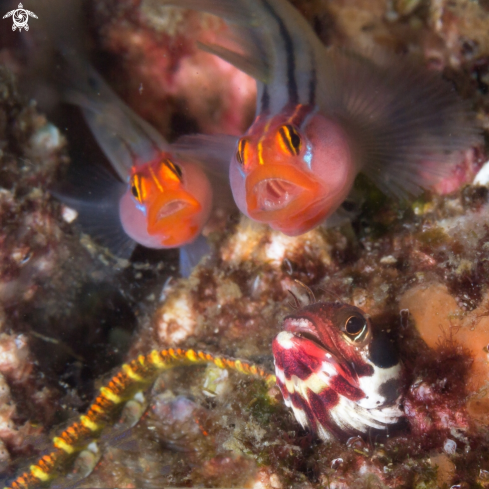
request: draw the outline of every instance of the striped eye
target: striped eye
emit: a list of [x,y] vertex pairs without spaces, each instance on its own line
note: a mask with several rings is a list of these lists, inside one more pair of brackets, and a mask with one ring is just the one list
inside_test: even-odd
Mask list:
[[350,316],[346,321],[344,327],[344,331],[349,338],[354,341],[362,341],[365,337],[368,331],[367,322],[365,318],[360,316]]
[[134,174],[131,179],[131,192],[135,199],[140,203],[142,203],[141,190],[141,179],[140,175],[136,174]]
[[236,158],[240,165],[244,167],[245,161],[245,152],[247,144],[247,140],[243,138],[239,140],[236,154]]
[[279,135],[281,138],[283,143],[289,152],[293,155],[297,155],[300,153],[302,141],[300,135],[295,127],[289,124],[285,124],[279,128]]
[[169,159],[167,159],[162,162],[174,173],[174,174],[181,182],[182,180],[183,173],[180,166],[174,163]]

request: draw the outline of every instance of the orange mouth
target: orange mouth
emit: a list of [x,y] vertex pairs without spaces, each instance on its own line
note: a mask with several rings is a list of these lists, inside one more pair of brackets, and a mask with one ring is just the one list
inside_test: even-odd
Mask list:
[[253,188],[253,192],[256,194],[257,208],[262,211],[277,211],[283,209],[289,205],[295,198],[299,196],[302,191],[302,189],[296,185],[284,179],[271,178],[257,183]]
[[169,202],[163,205],[159,210],[156,216],[156,220],[159,221],[163,219],[171,216],[175,214],[191,207],[188,202],[183,200],[179,200],[175,199],[175,200]]
[[201,204],[195,199],[185,192],[180,191],[164,194],[154,201],[147,207],[148,211],[147,215],[148,221],[147,230],[149,235],[158,235],[161,240],[161,244],[167,246],[180,246],[194,240],[200,230],[198,223],[202,208]]
[[320,190],[320,185],[312,178],[305,173],[289,166],[278,165],[272,166],[267,165],[258,168],[249,175],[246,180],[247,210],[250,217],[258,221],[266,222],[280,230],[285,222],[295,217],[300,217],[301,213],[317,200]]

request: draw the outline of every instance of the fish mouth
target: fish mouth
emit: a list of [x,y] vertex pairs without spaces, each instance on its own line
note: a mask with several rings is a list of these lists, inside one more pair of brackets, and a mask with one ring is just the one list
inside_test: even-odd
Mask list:
[[314,343],[318,346],[327,351],[327,348],[320,339],[316,331],[314,326],[308,319],[302,318],[286,318],[284,322],[283,330],[288,332],[292,334],[296,337],[305,339],[310,341]]
[[257,208],[262,211],[277,211],[285,208],[303,192],[303,189],[297,185],[287,180],[279,178],[269,178],[258,183],[253,187],[253,191],[256,196]]
[[313,175],[288,165],[264,165],[251,172],[246,178],[246,198],[247,214],[256,221],[268,223],[271,227],[291,236],[301,234],[313,227],[307,222],[305,230],[303,223],[314,218],[308,211],[322,194],[320,184]]
[[193,207],[186,200],[176,199],[162,205],[156,215],[156,219],[157,221],[161,220],[180,212],[191,207]]
[[202,205],[194,198],[180,195],[174,195],[172,199],[169,195],[166,199],[160,199],[148,206],[147,225],[148,234],[154,236],[158,236],[162,244],[167,247],[175,247],[180,246],[192,241],[200,231],[199,221],[202,209]]

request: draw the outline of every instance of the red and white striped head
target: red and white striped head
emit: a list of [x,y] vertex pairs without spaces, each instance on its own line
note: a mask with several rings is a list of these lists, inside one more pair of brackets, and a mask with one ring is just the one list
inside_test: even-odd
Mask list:
[[364,435],[371,431],[385,432],[396,424],[402,416],[399,391],[400,385],[401,365],[394,345],[386,334],[373,328],[369,319],[359,308],[339,302],[317,302],[285,318],[282,331],[273,341],[273,351],[277,381],[287,406],[291,407],[296,418],[303,427],[311,430],[324,440],[335,438],[345,440],[351,436]]

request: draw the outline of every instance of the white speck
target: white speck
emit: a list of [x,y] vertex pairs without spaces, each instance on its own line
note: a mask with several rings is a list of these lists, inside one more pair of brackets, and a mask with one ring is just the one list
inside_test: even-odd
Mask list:
[[33,136],[31,141],[34,146],[41,146],[49,151],[57,149],[61,144],[61,136],[59,131],[56,126],[49,123],[38,130]]
[[206,372],[203,388],[203,392],[205,396],[212,397],[221,396],[230,389],[229,380],[229,375],[227,370],[221,369],[212,365],[207,367]]
[[380,261],[381,264],[388,264],[388,265],[397,263],[397,259],[393,256],[392,255],[388,255],[381,258]]
[[281,263],[285,256],[286,251],[292,247],[294,243],[294,239],[289,237],[282,234],[272,234],[271,241],[266,250],[266,255],[268,259],[269,259],[277,265],[281,264]]
[[280,489],[282,488],[282,484],[277,474],[271,474],[270,477],[270,484],[273,489]]
[[140,391],[134,395],[133,399],[138,402],[143,403],[145,402],[145,399],[143,393]]
[[477,174],[474,179],[473,184],[476,185],[488,185],[489,183],[489,161],[485,162],[482,167]]
[[277,335],[276,340],[279,345],[284,349],[289,349],[297,347],[293,341],[295,337],[292,333],[284,331],[282,331]]
[[331,463],[331,467],[332,469],[336,469],[343,463],[343,459],[341,458],[335,458]]
[[162,313],[157,328],[159,338],[162,343],[177,343],[185,340],[189,336],[193,334],[196,326],[196,319],[190,300],[187,295],[182,294],[176,297],[172,297],[165,305],[162,309]]
[[96,442],[91,442],[87,447],[87,449],[94,453],[98,453],[98,447]]
[[450,439],[446,439],[443,446],[444,451],[448,454],[451,455],[455,454],[457,446],[457,445],[455,441]]
[[143,83],[141,81],[139,88],[139,92],[141,96],[143,92]]
[[70,223],[77,219],[78,215],[77,211],[67,206],[63,205],[62,208],[62,217],[65,222]]

